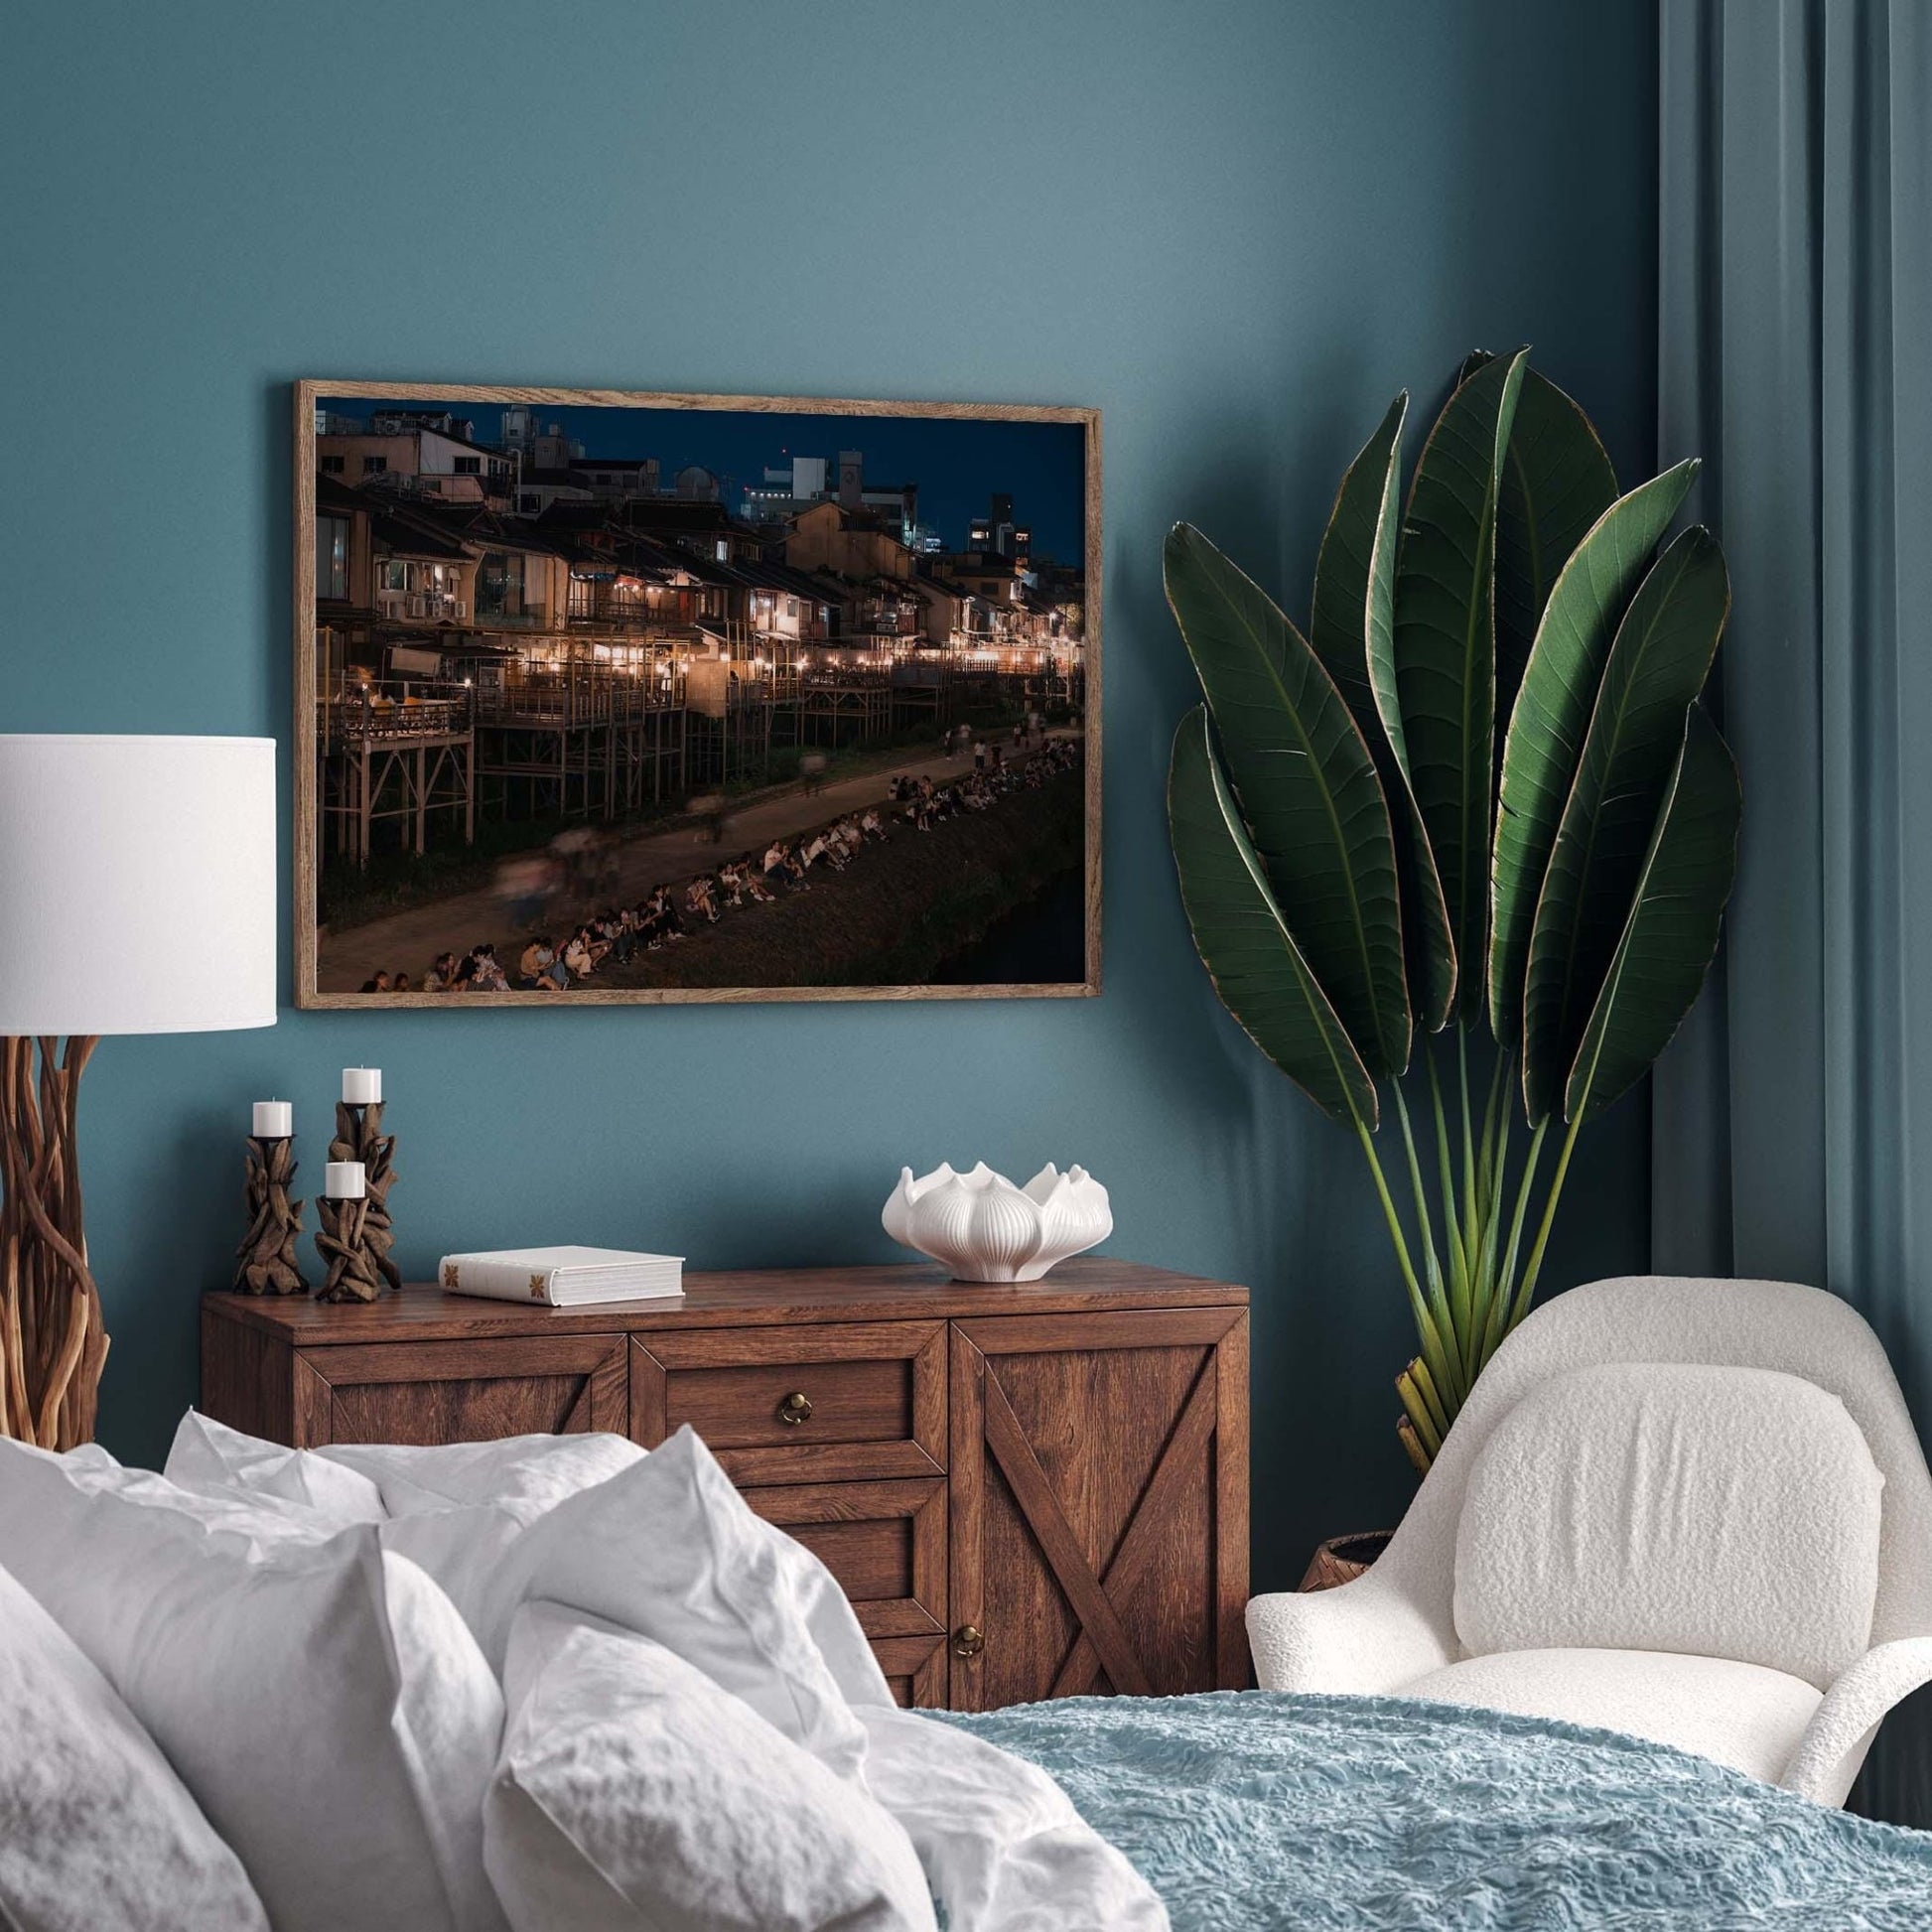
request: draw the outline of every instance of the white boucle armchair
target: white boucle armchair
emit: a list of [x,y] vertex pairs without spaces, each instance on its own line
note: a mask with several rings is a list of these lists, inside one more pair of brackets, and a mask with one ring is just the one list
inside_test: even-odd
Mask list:
[[1259,1683],[1265,1689],[1419,1697],[1591,1724],[1695,1751],[1827,1804],[1842,1804],[1885,1713],[1932,1677],[1932,1476],[1884,1352],[1864,1320],[1836,1297],[1797,1284],[1643,1277],[1599,1282],[1557,1297],[1522,1323],[1484,1371],[1387,1552],[1363,1578],[1324,1592],[1255,1596],[1246,1612]]

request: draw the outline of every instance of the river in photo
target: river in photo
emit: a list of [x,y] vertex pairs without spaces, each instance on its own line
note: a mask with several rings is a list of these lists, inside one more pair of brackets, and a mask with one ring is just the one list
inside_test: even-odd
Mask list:
[[976,942],[940,965],[932,974],[932,983],[942,985],[978,984],[1003,985],[1084,981],[1085,972],[1084,873],[1075,867],[1048,880],[1040,892],[997,919]]

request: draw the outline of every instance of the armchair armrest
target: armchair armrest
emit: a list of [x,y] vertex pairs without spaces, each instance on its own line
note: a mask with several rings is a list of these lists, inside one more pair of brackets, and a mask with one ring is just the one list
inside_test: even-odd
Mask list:
[[1907,1694],[1932,1681],[1932,1634],[1888,1641],[1871,1649],[1842,1672],[1813,1716],[1779,1781],[1783,1787],[1822,1804],[1842,1805],[1878,1724]]
[[1451,1661],[1449,1643],[1423,1609],[1391,1583],[1372,1572],[1332,1589],[1307,1593],[1280,1592],[1251,1597],[1245,1614],[1259,1684],[1262,1689],[1371,1695],[1386,1693]]

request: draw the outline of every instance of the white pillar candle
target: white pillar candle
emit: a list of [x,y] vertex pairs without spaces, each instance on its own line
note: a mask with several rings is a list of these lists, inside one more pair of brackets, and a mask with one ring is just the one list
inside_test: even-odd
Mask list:
[[252,1134],[256,1139],[289,1138],[293,1132],[291,1103],[271,1100],[254,1102],[252,1106]]
[[379,1103],[382,1098],[380,1069],[355,1067],[343,1069],[342,1098],[345,1103],[355,1105],[367,1105]]
[[333,1162],[326,1164],[325,1184],[325,1197],[338,1200],[363,1198],[365,1193],[365,1173],[363,1164],[358,1162]]

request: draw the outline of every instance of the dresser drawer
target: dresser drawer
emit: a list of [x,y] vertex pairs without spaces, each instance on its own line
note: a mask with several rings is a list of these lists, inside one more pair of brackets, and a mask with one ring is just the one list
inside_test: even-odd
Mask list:
[[947,1485],[943,1476],[891,1480],[779,1485],[745,1489],[744,1496],[757,1512],[817,1554],[845,1590],[896,1700],[903,1706],[941,1708],[947,1703]]
[[941,1635],[945,1630],[947,1538],[946,1485],[943,1477],[752,1487],[742,1493],[758,1513],[816,1554],[843,1587],[867,1636],[876,1639]]
[[625,1337],[619,1333],[512,1339],[483,1338],[423,1343],[387,1342],[300,1350],[294,1355],[290,1439],[298,1447],[381,1443],[428,1446],[542,1433],[622,1432],[625,1415]]
[[651,1448],[688,1423],[740,1486],[937,1474],[945,1470],[945,1322],[894,1321],[700,1330],[666,1330],[631,1336],[630,1393],[631,1436]]

